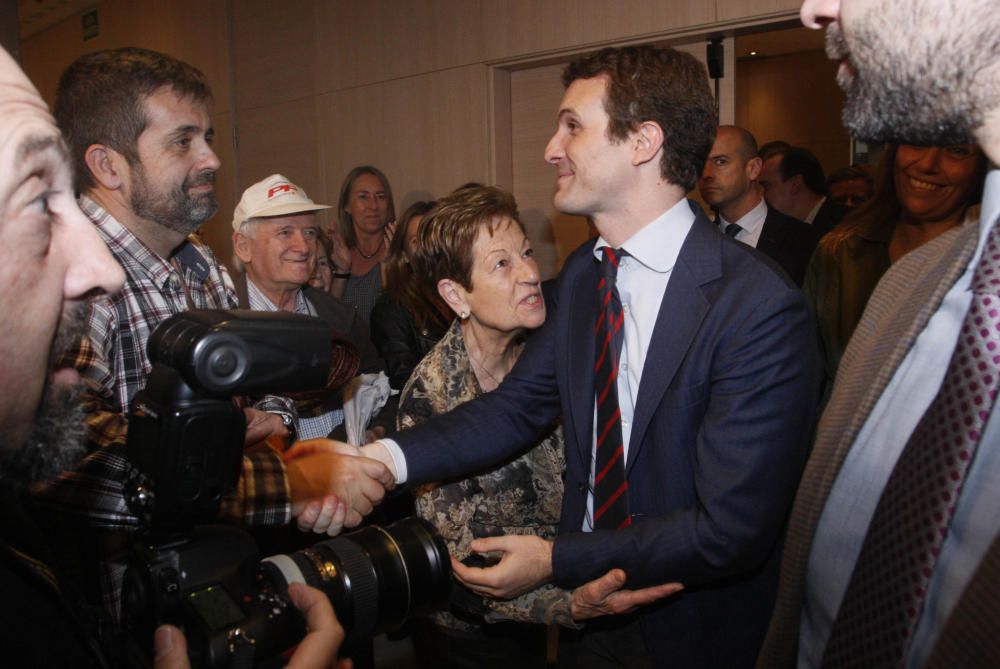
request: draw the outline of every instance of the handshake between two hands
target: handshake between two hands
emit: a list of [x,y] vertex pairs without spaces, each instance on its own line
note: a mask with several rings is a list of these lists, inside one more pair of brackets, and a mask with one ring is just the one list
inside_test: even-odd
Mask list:
[[[337,535],[345,528],[355,528],[396,484],[396,475],[391,457],[383,445],[376,442],[361,448],[329,439],[314,439],[295,443],[283,456],[292,492],[292,510],[300,530]],[[509,599],[530,591],[550,581],[552,577],[552,543],[537,536],[508,536],[476,539],[472,544],[473,551],[479,553],[501,553],[502,557],[496,565],[485,568],[469,567],[452,557],[453,574],[461,583],[477,594],[498,599]],[[612,569],[602,576],[573,590],[570,608],[573,619],[579,621],[600,616],[626,613],[676,593],[684,587],[675,582],[633,590],[625,589],[626,575],[622,569]]]

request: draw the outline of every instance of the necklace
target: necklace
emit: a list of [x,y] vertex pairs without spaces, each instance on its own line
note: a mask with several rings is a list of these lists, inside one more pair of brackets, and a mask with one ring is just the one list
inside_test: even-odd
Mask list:
[[376,248],[370,255],[365,253],[361,250],[360,243],[355,247],[360,255],[366,260],[370,260],[376,256],[381,250],[384,244],[384,235],[380,237],[379,245]]
[[496,377],[485,367],[481,361],[476,359],[469,350],[469,356],[471,361],[484,373],[499,387],[501,380]]

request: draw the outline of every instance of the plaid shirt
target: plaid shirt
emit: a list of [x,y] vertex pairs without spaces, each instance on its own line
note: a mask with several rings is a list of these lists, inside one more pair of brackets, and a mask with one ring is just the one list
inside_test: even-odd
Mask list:
[[[133,529],[139,522],[127,509],[121,496],[122,481],[128,466],[122,455],[127,427],[126,412],[133,395],[142,388],[152,367],[145,352],[150,333],[168,316],[193,308],[238,308],[238,299],[230,277],[206,245],[192,235],[173,256],[179,268],[160,257],[92,200],[83,195],[79,204],[125,271],[127,279],[122,290],[114,296],[103,296],[91,302],[88,322],[89,332],[67,356],[91,389],[84,398],[90,440],[95,448],[81,466],[57,479],[44,494],[51,502],[85,516],[96,528]],[[236,490],[225,498],[222,515],[254,525],[286,524],[291,518],[290,494],[283,464],[274,453],[258,453],[243,457],[243,473]]]

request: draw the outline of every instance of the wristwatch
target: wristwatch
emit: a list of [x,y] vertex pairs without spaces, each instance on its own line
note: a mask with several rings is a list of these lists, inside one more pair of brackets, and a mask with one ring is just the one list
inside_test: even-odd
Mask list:
[[288,435],[289,443],[293,443],[295,441],[296,433],[293,416],[291,414],[284,412],[273,412],[280,417],[283,425],[288,431]]

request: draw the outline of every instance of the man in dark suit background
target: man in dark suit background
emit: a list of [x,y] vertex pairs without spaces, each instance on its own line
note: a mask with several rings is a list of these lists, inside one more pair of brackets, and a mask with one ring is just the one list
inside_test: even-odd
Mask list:
[[756,141],[750,132],[738,126],[720,126],[698,183],[701,197],[718,212],[717,221],[719,229],[729,236],[757,249],[777,262],[795,283],[801,286],[806,268],[820,236],[813,227],[768,205],[757,182],[762,162],[758,155]]
[[[778,552],[784,521],[806,454],[819,385],[812,326],[800,291],[782,272],[693,212],[684,197],[696,182],[715,136],[714,105],[703,66],[690,56],[673,50],[645,46],[605,50],[570,64],[563,76],[567,89],[545,159],[557,169],[556,206],[562,211],[591,217],[601,237],[582,246],[565,263],[545,325],[532,337],[516,366],[498,389],[408,432],[365,446],[364,454],[384,460],[407,485],[459,477],[512,457],[562,414],[567,464],[560,534],[552,543],[536,537],[502,536],[475,540],[473,550],[503,554],[498,565],[482,570],[455,564],[457,577],[481,594],[508,598],[549,581],[570,589],[620,566],[631,589],[679,580],[686,591],[584,632],[578,666],[633,666],[720,667],[753,665],[773,602]],[[623,344],[612,381],[596,394],[595,341],[602,256],[621,253],[615,287],[620,295]],[[614,469],[624,482],[618,491],[628,508],[618,529],[605,529],[594,520],[609,503],[595,501],[592,482]],[[620,425],[620,456],[595,474],[595,442]],[[595,431],[595,395],[616,392],[621,414]]]
[[997,382],[1000,377],[1000,320],[995,307],[1000,298],[1000,170],[1000,40],[1000,18],[994,0],[806,0],[801,11],[806,27],[827,29],[827,53],[840,64],[838,79],[847,94],[843,120],[853,136],[870,141],[938,145],[977,142],[994,164],[986,178],[980,220],[956,227],[896,261],[875,289],[844,354],[793,509],[783,559],[779,598],[759,667],[908,667],[959,669],[1000,666],[1000,486],[1000,424],[996,419]]
[[769,206],[813,226],[820,237],[824,235],[839,223],[851,209],[833,201],[827,195],[827,188],[823,170],[819,161],[813,153],[803,147],[790,147],[784,150],[774,152],[764,159],[760,172],[759,181]]

